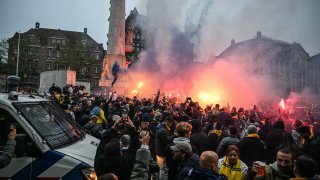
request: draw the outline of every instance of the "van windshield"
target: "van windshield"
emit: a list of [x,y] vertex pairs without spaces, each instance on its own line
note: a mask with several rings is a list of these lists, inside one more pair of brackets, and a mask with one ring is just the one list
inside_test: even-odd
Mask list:
[[52,148],[54,149],[62,147],[77,141],[82,138],[83,135],[80,129],[73,121],[69,119],[59,106],[53,103],[49,102],[35,102],[31,103],[15,103],[14,105],[18,110],[26,119],[30,124],[40,135],[48,144]]

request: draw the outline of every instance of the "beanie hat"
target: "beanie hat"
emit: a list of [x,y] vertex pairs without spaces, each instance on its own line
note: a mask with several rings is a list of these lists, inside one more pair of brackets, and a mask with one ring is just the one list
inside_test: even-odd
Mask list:
[[256,134],[257,133],[257,129],[255,125],[249,125],[247,129],[249,135],[250,134]]

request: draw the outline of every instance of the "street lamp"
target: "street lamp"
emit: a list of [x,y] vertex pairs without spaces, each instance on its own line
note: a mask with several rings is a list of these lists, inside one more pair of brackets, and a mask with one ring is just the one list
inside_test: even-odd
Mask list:
[[18,50],[17,59],[16,72],[16,76],[18,76],[19,60],[19,56],[20,52],[19,54],[20,46],[20,29],[19,31],[18,44]]

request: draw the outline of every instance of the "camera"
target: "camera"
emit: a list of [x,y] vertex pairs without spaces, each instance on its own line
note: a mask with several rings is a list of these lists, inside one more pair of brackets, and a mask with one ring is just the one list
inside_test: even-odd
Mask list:
[[123,113],[122,116],[123,120],[126,121],[127,121],[128,115],[129,114]]
[[11,130],[16,129],[16,125],[14,124],[10,124],[10,131],[13,131]]

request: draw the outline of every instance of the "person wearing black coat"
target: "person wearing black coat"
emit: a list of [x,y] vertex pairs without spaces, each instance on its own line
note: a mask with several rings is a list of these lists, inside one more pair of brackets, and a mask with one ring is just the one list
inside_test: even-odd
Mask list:
[[249,167],[251,167],[254,161],[265,161],[265,157],[266,147],[265,143],[261,140],[260,140],[258,135],[257,133],[257,129],[255,125],[249,125],[247,129],[248,131],[248,135],[241,140],[240,141],[237,146],[238,146],[240,153],[240,159]]
[[195,145],[195,146],[198,150],[198,155],[200,156],[203,151],[206,151],[210,149],[209,144],[208,136],[200,130],[201,125],[201,121],[197,119],[193,119],[195,120],[191,120],[190,122],[192,126],[192,133],[190,139],[191,144]]
[[209,150],[217,152],[217,148],[220,142],[223,137],[222,130],[222,124],[218,122],[215,122],[213,126],[213,130],[208,133],[209,149]]
[[268,134],[266,137],[265,141],[267,149],[267,163],[273,163],[276,159],[276,155],[277,147],[281,144],[282,134],[283,136],[285,125],[284,127],[284,122],[280,120],[278,120],[273,124],[273,128]]
[[156,131],[155,140],[155,145],[156,159],[157,163],[161,169],[163,166],[163,164],[165,160],[165,153],[167,145],[171,142],[174,136],[173,135],[173,130],[174,132],[173,126],[174,120],[170,117],[166,117],[164,121],[164,124],[161,124],[157,127],[162,126]]
[[177,135],[176,136],[173,140],[167,147],[165,152],[166,154],[166,164],[169,170],[168,171],[168,180],[174,180],[177,175],[179,165],[179,161],[173,159],[173,152],[171,148],[170,147],[178,143],[183,142],[190,144],[192,149],[192,152],[198,154],[198,150],[194,144],[190,143],[190,135],[192,130],[192,126],[189,123],[185,122],[181,122],[177,124],[175,134]]
[[[100,144],[98,145],[94,163],[94,168],[96,173],[98,177],[106,173],[113,173],[118,176],[119,180],[126,180],[130,178],[135,160],[136,152],[138,148],[140,148],[141,142],[140,144],[139,137],[132,122],[129,117],[127,121],[121,121],[123,120],[116,121],[112,128],[106,131],[100,142]],[[118,139],[114,139],[117,135],[117,131],[121,125],[126,125],[128,133],[130,136],[130,145],[128,150],[128,154],[124,156],[121,154],[120,143]]]

